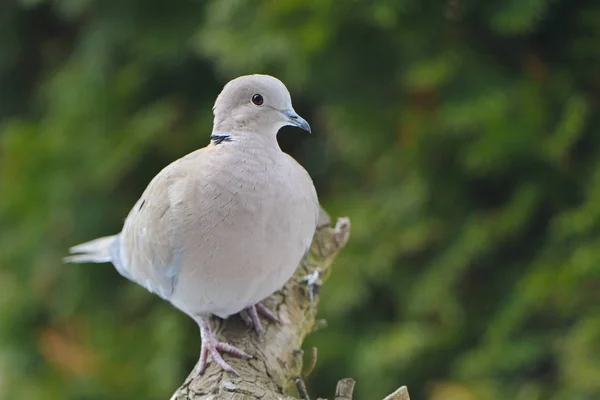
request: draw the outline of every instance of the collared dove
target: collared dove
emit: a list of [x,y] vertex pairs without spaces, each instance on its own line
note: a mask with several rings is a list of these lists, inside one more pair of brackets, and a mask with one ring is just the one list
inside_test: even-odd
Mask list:
[[293,125],[310,132],[310,125],[294,111],[288,90],[279,79],[265,75],[250,75],[236,78],[225,85],[215,102],[213,128],[210,144],[175,161],[162,170],[150,183],[129,214],[120,233],[75,246],[70,249],[72,256],[65,258],[65,262],[111,262],[120,274],[163,298],[194,319],[199,324],[202,341],[198,373],[204,372],[208,353],[223,370],[238,374],[221,356],[219,352],[227,352],[237,356],[251,358],[247,353],[229,344],[217,341],[210,327],[209,318],[213,315],[223,318],[242,312],[260,335],[263,330],[256,311],[276,319],[260,302],[283,286],[290,277],[309,247],[317,225],[319,206],[313,182],[303,167],[280,149],[275,137],[282,126]]

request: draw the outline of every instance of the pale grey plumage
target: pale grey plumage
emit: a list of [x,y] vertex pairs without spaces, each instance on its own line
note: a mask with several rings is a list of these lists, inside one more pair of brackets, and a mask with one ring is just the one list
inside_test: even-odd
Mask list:
[[[229,367],[215,352],[219,350],[245,355],[216,342],[206,327],[206,316],[214,315],[225,318],[253,306],[280,288],[292,275],[301,258],[308,248],[317,224],[319,208],[316,192],[308,173],[292,158],[280,150],[276,138],[277,131],[284,125],[295,125],[310,130],[308,124],[293,111],[289,92],[279,80],[265,75],[251,75],[238,78],[228,83],[216,100],[214,110],[213,140],[210,145],[185,156],[166,167],[152,180],[129,214],[120,234],[95,240],[72,248],[72,253],[81,253],[66,258],[71,262],[112,262],[121,274],[167,300],[199,322],[203,336],[203,358],[209,352],[223,368]],[[259,93],[265,101],[260,105],[253,104],[252,97]]]

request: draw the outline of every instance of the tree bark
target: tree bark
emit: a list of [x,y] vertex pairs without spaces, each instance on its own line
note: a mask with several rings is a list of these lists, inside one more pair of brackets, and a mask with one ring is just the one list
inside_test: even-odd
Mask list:
[[[272,323],[263,319],[265,334],[262,339],[252,330],[244,325],[240,318],[234,317],[224,320],[212,321],[218,338],[242,349],[254,357],[249,360],[235,358],[225,354],[226,361],[240,373],[240,378],[223,371],[210,361],[203,375],[197,376],[192,372],[170,400],[234,400],[250,399],[273,400],[291,400],[289,393],[294,385],[301,388],[303,384],[302,375],[302,343],[306,335],[322,326],[315,318],[320,285],[329,275],[331,262],[348,241],[350,230],[350,222],[348,218],[340,218],[332,228],[331,220],[325,211],[321,209],[320,220],[309,253],[302,261],[295,274],[280,291],[265,300],[264,304],[276,313],[281,323]],[[354,381],[346,379],[339,382],[335,399],[351,399]],[[408,400],[408,392],[405,397],[389,397],[385,400]],[[309,398],[307,393],[299,393],[303,400]]]

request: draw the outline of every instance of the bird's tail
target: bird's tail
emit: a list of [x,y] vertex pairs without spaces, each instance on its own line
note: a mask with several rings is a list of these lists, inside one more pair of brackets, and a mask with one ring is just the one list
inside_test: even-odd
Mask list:
[[114,235],[112,236],[102,237],[88,242],[77,245],[69,249],[69,252],[74,255],[63,258],[64,263],[85,263],[90,262],[97,263],[112,262],[111,248],[118,235]]

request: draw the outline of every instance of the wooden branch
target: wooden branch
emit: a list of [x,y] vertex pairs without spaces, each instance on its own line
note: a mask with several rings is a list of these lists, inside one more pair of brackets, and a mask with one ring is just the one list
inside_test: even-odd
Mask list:
[[[331,227],[331,220],[325,211],[321,209],[320,221],[309,253],[303,260],[298,268],[294,277],[288,281],[284,288],[267,299],[264,304],[277,314],[282,323],[271,323],[263,319],[265,334],[261,340],[255,332],[244,325],[238,317],[215,321],[213,325],[218,338],[244,350],[255,357],[249,361],[224,355],[227,362],[241,374],[240,378],[225,372],[210,362],[204,374],[200,376],[189,376],[181,387],[176,391],[170,400],[240,400],[244,399],[279,400],[289,400],[294,398],[287,396],[291,388],[298,384],[303,385],[302,376],[302,343],[306,335],[324,325],[315,320],[316,309],[320,285],[329,275],[331,262],[348,241],[350,230],[350,222],[348,218],[339,218],[335,226]],[[336,399],[351,399],[351,397],[339,397],[336,393]],[[303,398],[309,395],[304,393]]]
[[344,378],[338,382],[336,387],[336,391],[334,400],[352,400],[355,382],[352,378]]
[[408,391],[406,386],[402,386],[397,390],[383,399],[384,400],[410,400]]

